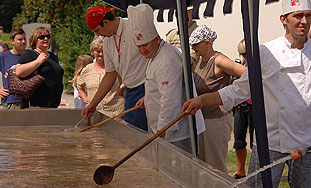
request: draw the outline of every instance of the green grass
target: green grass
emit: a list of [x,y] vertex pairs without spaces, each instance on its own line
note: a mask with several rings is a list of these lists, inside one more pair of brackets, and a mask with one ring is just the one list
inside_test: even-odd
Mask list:
[[[234,150],[229,150],[228,152],[227,161],[227,165],[229,174],[231,174],[235,172],[237,168],[237,161],[236,157],[235,152]],[[250,158],[251,150],[249,150],[247,152],[246,166],[245,168],[247,174],[249,162]],[[283,182],[281,181],[279,185],[279,188],[289,188],[289,186],[288,182]],[[286,164],[283,172],[283,176],[287,176],[288,172],[288,168]]]
[[[228,152],[227,161],[227,165],[229,174],[231,174],[235,172],[237,168],[237,161],[236,157],[235,152],[234,150],[229,150]],[[251,150],[248,150],[247,153],[246,164],[246,168],[245,169],[247,174],[247,172],[250,158]]]

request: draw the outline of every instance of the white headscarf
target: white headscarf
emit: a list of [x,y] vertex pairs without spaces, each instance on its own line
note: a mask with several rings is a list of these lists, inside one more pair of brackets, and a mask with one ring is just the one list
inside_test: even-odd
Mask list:
[[197,27],[191,34],[189,41],[190,45],[196,44],[201,42],[204,41],[209,40],[213,45],[213,43],[217,37],[217,33],[210,28],[205,25],[204,25]]

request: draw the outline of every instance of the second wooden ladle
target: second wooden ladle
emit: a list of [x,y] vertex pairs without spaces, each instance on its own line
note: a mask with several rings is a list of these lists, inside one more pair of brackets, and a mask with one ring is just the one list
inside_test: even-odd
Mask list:
[[101,185],[107,184],[111,182],[113,178],[115,169],[118,167],[127,160],[150,143],[174,124],[187,114],[184,113],[181,113],[179,116],[163,128],[151,137],[141,145],[127,155],[117,163],[113,166],[109,166],[105,165],[98,167],[94,173],[93,178],[96,184]]
[[109,118],[105,120],[94,125],[88,127],[80,131],[80,132],[84,132],[96,127],[100,126],[107,122],[119,117],[123,116],[123,115],[127,114],[127,113],[137,109],[141,107],[140,106],[136,106],[134,107],[129,109],[125,111],[124,111],[117,115]]

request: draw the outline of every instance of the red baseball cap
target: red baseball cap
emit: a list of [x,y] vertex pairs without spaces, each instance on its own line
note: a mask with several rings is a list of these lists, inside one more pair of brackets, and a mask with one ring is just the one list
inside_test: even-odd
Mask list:
[[89,8],[87,13],[86,18],[87,25],[90,30],[94,30],[99,24],[108,12],[112,12],[115,10],[112,8],[107,8],[102,5],[100,5],[98,6]]

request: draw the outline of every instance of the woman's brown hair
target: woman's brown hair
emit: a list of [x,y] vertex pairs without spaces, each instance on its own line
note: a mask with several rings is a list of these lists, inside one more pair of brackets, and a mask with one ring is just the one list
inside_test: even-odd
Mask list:
[[71,81],[76,88],[77,86],[77,82],[76,84],[78,76],[80,75],[83,68],[87,65],[93,62],[93,58],[89,55],[80,55],[77,59],[76,65],[75,68],[74,76],[72,80]]
[[45,31],[50,34],[50,33],[49,29],[48,29],[44,27],[39,27],[37,28],[31,32],[31,34],[29,38],[29,46],[33,49],[37,48],[36,47],[37,40],[41,34],[42,31]]

